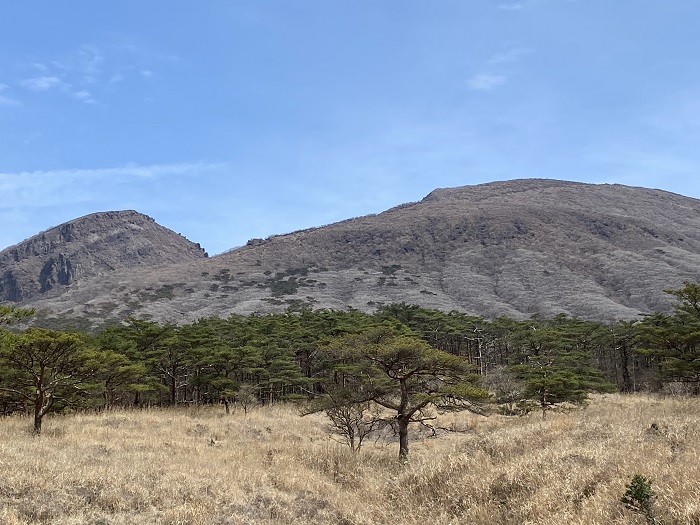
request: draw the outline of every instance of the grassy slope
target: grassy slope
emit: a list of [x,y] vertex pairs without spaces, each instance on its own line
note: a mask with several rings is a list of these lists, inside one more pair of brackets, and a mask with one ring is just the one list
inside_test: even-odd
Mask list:
[[[367,444],[357,459],[329,437],[322,416],[300,418],[291,407],[276,407],[226,416],[218,409],[163,410],[85,414],[46,420],[43,436],[31,437],[28,418],[0,419],[0,523],[8,525],[27,524],[182,524],[426,524],[579,524],[644,523],[644,518],[625,510],[619,500],[634,473],[649,476],[658,495],[656,511],[666,524],[700,524],[700,400],[610,396],[595,399],[585,411],[550,415],[545,422],[536,414],[526,418],[482,417],[465,413],[443,417],[442,423],[465,431],[413,440],[409,466],[397,465],[395,443],[382,441]],[[655,421],[660,432],[648,430]]]

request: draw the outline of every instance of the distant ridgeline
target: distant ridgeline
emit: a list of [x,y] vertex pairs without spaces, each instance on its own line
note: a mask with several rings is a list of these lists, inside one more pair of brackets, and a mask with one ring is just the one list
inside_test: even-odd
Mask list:
[[359,217],[320,227],[250,241],[245,245],[208,259],[201,247],[134,211],[98,213],[59,226],[0,252],[0,299],[37,308],[37,319],[82,318],[89,327],[134,317],[180,324],[215,315],[285,312],[288,308],[339,309],[353,308],[366,312],[394,303],[414,304],[447,312],[453,310],[490,319],[503,316],[524,320],[535,314],[549,317],[561,314],[599,321],[631,320],[656,311],[670,313],[672,301],[662,290],[677,287],[700,276],[700,201],[663,191],[617,185],[594,185],[543,179],[528,179],[435,190],[419,202],[398,206],[379,214]]

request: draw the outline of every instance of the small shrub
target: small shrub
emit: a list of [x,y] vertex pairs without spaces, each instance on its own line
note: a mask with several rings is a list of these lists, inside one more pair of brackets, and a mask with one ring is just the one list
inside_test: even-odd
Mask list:
[[382,273],[385,275],[393,275],[396,271],[401,269],[402,267],[399,265],[390,265],[388,266],[382,266]]
[[636,474],[628,485],[625,493],[620,501],[629,509],[641,513],[646,517],[647,523],[652,524],[657,523],[654,514],[653,506],[656,495],[651,486],[651,481],[643,476]]
[[273,296],[278,297],[284,295],[291,295],[295,294],[298,290],[299,285],[295,277],[290,277],[289,280],[273,281],[269,282],[269,286]]

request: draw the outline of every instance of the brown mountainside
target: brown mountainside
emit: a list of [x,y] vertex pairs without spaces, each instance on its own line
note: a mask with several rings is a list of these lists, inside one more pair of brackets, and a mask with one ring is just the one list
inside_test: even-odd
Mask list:
[[119,270],[197,260],[207,256],[200,247],[181,236],[155,223],[152,218],[134,211],[117,211],[92,214],[52,228],[0,252],[0,300],[29,303],[45,298],[58,296],[69,287],[78,287],[94,279],[109,280],[109,273]]
[[275,311],[302,306],[371,310],[382,303],[403,302],[448,310],[456,309],[487,317],[566,313],[592,319],[634,318],[637,314],[669,309],[670,302],[663,290],[700,277],[700,201],[668,192],[617,185],[595,185],[540,179],[528,179],[436,190],[419,202],[402,205],[382,213],[343,221],[327,226],[249,241],[247,245],[207,260],[191,260],[182,256],[175,265],[148,265],[140,269],[117,270],[101,278],[61,287],[64,293],[38,295],[23,302],[44,310],[46,315],[81,315],[96,323],[129,315],[180,322],[211,315]]

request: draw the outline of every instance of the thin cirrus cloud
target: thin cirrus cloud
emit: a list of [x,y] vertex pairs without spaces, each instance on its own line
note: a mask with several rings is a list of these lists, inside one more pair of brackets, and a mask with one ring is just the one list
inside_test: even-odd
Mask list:
[[225,164],[196,162],[194,163],[181,163],[142,165],[132,164],[112,168],[43,170],[27,172],[0,173],[0,192],[5,198],[6,205],[0,205],[0,209],[9,207],[33,209],[55,204],[60,201],[63,207],[71,203],[94,201],[100,194],[103,198],[120,199],[119,195],[109,190],[117,183],[126,181],[138,185],[140,179],[165,179],[174,177],[197,178],[206,173],[217,173],[223,170]]
[[46,91],[54,87],[60,86],[62,82],[58,77],[54,76],[42,76],[40,77],[30,78],[22,80],[21,83],[22,86],[32,91],[39,92]]
[[503,85],[507,82],[507,78],[505,75],[483,74],[475,74],[467,82],[468,88],[474,91],[490,91],[498,87]]
[[[494,73],[477,73],[467,80],[467,85],[470,90],[477,91],[490,91],[503,85],[508,81],[508,77],[504,74]],[[524,57],[534,52],[532,49],[525,47],[515,47],[503,52],[492,55],[486,62],[486,66],[495,66],[494,69],[499,69],[498,66],[503,66],[507,64],[512,64],[519,61]]]
[[12,187],[16,188],[26,185],[22,180],[59,180],[62,184],[67,180],[92,180],[100,178],[127,177],[139,177],[143,178],[195,174],[205,171],[215,170],[225,166],[219,163],[173,163],[171,164],[154,164],[150,165],[128,164],[124,166],[109,168],[81,169],[60,169],[56,170],[7,173],[0,173],[0,188]]
[[[128,81],[125,71],[135,69],[142,78],[152,78],[157,76],[157,72],[147,66],[154,60],[158,60],[158,56],[143,56],[136,47],[103,49],[92,45],[85,44],[69,52],[63,53],[59,60],[47,59],[24,64],[34,70],[34,75],[17,81],[17,85],[27,90],[37,93],[47,93],[58,88],[71,98],[87,104],[96,104],[103,85],[108,84],[113,86]],[[10,96],[0,91],[0,105],[16,105],[21,103]],[[143,64],[139,69],[134,66],[134,62]],[[168,56],[168,61],[172,61]]]
[[7,85],[0,83],[0,105],[11,106],[21,105],[21,102],[5,95],[1,93],[9,88]]
[[497,6],[499,10],[516,12],[519,11],[526,10],[548,4],[559,2],[565,2],[570,3],[580,1],[578,0],[525,0],[520,2],[516,2],[502,3]]
[[93,104],[96,102],[92,95],[89,91],[86,90],[83,90],[73,93],[74,98],[75,98],[87,104]]
[[534,52],[532,49],[524,47],[516,47],[504,52],[495,54],[488,60],[488,64],[493,65],[517,62],[524,57],[533,53]]
[[77,60],[80,68],[85,74],[92,75],[100,75],[105,59],[101,51],[96,47],[84,44],[77,54],[78,59]]

